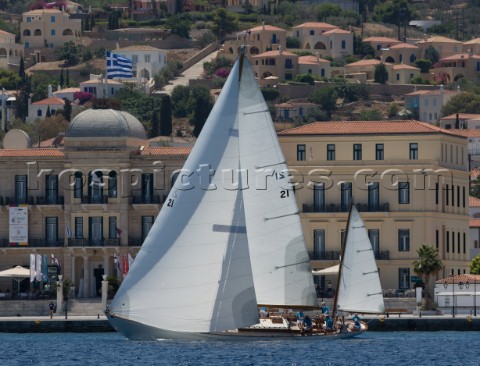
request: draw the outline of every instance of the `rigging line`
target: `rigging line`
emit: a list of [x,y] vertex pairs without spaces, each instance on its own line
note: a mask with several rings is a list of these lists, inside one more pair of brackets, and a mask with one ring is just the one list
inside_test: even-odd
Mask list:
[[364,275],[378,273],[378,270],[374,271],[368,272],[363,272],[362,275]]
[[370,249],[357,250],[357,253],[371,251],[373,251],[373,248],[368,248]]
[[250,112],[243,112],[243,115],[247,115],[261,113],[269,112],[269,110],[267,109],[265,110],[256,111]]
[[383,292],[379,292],[377,293],[367,294],[367,296],[368,296],[381,295],[379,294],[383,295]]
[[358,229],[361,228],[359,229],[364,228],[366,227],[363,225],[361,226],[352,226],[352,229]]
[[310,263],[310,259],[304,261],[291,264],[289,264],[281,266],[274,266],[274,270],[279,270],[277,269],[288,267],[297,265],[302,264]]
[[296,212],[288,214],[281,215],[272,217],[268,217],[264,218],[264,221],[267,221],[272,219],[276,219],[289,216],[298,215],[299,213],[299,211],[296,211]]
[[255,166],[255,169],[260,169],[268,167],[276,166],[277,165],[286,164],[286,161],[282,161],[282,162],[275,163],[262,166]]

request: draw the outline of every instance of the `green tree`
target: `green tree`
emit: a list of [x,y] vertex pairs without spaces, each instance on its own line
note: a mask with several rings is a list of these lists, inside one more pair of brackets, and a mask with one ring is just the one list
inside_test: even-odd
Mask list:
[[363,58],[368,57],[366,56],[373,58],[375,55],[375,51],[371,45],[369,43],[363,42],[361,37],[354,34],[353,42],[354,50],[353,49],[354,54],[359,56]]
[[381,113],[378,109],[363,109],[358,115],[358,120],[363,121],[380,121],[384,119]]
[[443,108],[442,111],[443,115],[449,115],[459,113],[480,114],[480,95],[473,92],[462,92],[452,97]]
[[172,133],[172,114],[171,99],[169,95],[165,95],[161,97],[160,112],[160,136],[170,136]]
[[312,103],[319,104],[326,113],[327,113],[330,118],[332,113],[336,108],[336,105],[338,97],[338,94],[335,87],[329,87],[325,88],[319,89],[313,93],[309,99]]
[[[406,32],[406,26],[413,17],[414,16],[414,12],[410,4],[409,0],[391,0],[380,3],[375,6],[375,11],[374,20],[397,25],[397,34],[399,41],[401,38],[401,27],[404,26]],[[404,38],[406,35],[404,32]]]
[[67,68],[66,71],[66,76],[65,83],[68,88],[70,86],[69,73],[69,68]]
[[171,95],[171,100],[173,107],[173,116],[177,118],[182,118],[187,116],[189,111],[189,107],[190,89],[188,86],[178,85],[173,88]]
[[320,5],[316,7],[315,12],[316,17],[318,21],[321,21],[326,22],[328,18],[332,16],[337,17],[341,15],[343,10],[342,10],[341,6],[334,4],[329,3],[325,3]]
[[72,110],[72,106],[70,100],[66,98],[63,98],[65,102],[63,110],[63,115],[66,120],[69,121],[71,120]]
[[17,96],[16,107],[16,114],[15,112],[17,118],[24,122],[28,114],[28,109],[29,101],[31,90],[31,81],[30,77],[26,76],[24,81],[21,85],[19,92]]
[[414,271],[417,275],[421,276],[425,285],[425,289],[424,293],[425,299],[425,304],[427,309],[430,309],[430,281],[431,277],[437,274],[443,267],[442,261],[438,259],[438,250],[428,245],[423,244],[417,251],[418,259],[413,262],[413,267]]
[[222,40],[225,35],[234,32],[238,30],[239,28],[238,24],[234,16],[221,7],[213,11],[212,18],[213,23],[212,30],[219,40]]
[[310,74],[297,74],[293,80],[297,82],[306,83],[311,84],[309,85],[314,85],[314,81],[315,81],[314,77]]
[[24,61],[23,55],[20,60],[19,71],[19,73],[18,74],[21,79],[21,80],[23,83],[26,77]]
[[20,76],[14,71],[10,69],[0,69],[0,88],[11,89],[17,89],[23,82]]
[[64,61],[65,66],[71,66],[76,65],[80,61],[81,53],[80,47],[73,42],[74,41],[70,41],[63,44],[63,46],[57,47],[55,51],[57,58]]
[[149,137],[152,138],[156,137],[160,135],[160,123],[159,112],[158,110],[154,110],[152,114],[151,125],[151,127]]
[[178,15],[173,15],[168,18],[165,26],[170,30],[172,34],[176,34],[181,37],[189,39],[190,37],[190,33],[191,27],[193,23],[192,22],[187,14],[176,14]]
[[49,106],[47,106],[46,116],[47,118],[51,117],[51,111]]
[[428,73],[432,64],[433,63],[429,60],[425,59],[419,59],[415,61],[415,66],[419,68],[421,73]]
[[479,275],[480,273],[480,254],[473,258],[470,264],[470,274],[474,274]]
[[60,87],[63,87],[65,85],[64,82],[64,68],[61,68],[61,70],[59,78],[59,83]]
[[440,55],[438,51],[431,45],[430,45],[425,49],[425,53],[424,58],[432,63],[432,65],[436,64],[439,60],[440,59]]
[[210,95],[199,94],[195,99],[193,110],[193,115],[190,121],[190,123],[194,125],[193,133],[195,137],[198,137],[204,125],[213,106],[213,103]]
[[385,84],[388,80],[388,72],[384,63],[383,62],[375,66],[374,75],[374,80],[376,83]]

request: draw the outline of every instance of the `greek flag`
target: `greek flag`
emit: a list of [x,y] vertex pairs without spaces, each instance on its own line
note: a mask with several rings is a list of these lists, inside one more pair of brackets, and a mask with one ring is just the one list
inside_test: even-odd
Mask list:
[[115,77],[124,78],[133,78],[133,73],[132,69],[133,67],[132,60],[116,54],[106,51],[107,71],[107,78],[110,79]]

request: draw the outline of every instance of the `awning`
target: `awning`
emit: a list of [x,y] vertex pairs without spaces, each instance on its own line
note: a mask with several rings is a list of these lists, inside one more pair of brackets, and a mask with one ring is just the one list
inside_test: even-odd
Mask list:
[[312,270],[312,274],[315,275],[334,275],[338,274],[339,270],[339,264],[337,264],[337,265],[320,270]]

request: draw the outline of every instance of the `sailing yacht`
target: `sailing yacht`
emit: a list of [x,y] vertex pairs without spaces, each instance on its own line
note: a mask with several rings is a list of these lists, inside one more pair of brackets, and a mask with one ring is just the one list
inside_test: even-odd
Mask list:
[[[185,340],[266,337],[301,335],[288,327],[279,331],[262,325],[258,310],[259,306],[294,309],[318,307],[318,303],[298,210],[287,170],[287,166],[268,110],[244,50],[236,61],[196,143],[135,260],[106,313],[113,327],[129,339],[168,339]],[[338,331],[338,335],[352,333]]]

